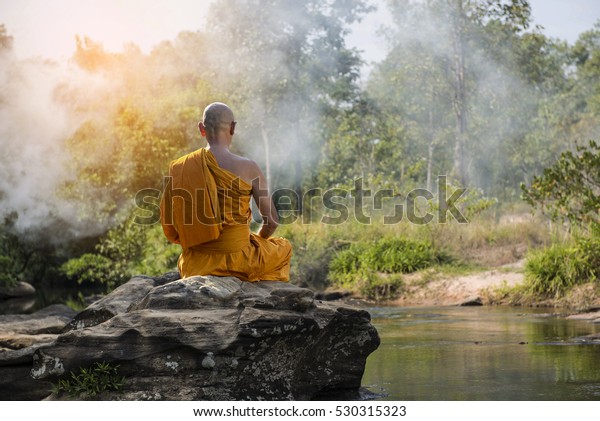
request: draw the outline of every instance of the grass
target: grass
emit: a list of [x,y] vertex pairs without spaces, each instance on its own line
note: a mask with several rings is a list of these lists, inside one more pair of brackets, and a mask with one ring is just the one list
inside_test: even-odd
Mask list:
[[523,284],[512,287],[503,285],[487,292],[487,300],[492,304],[527,305],[540,305],[557,307],[582,308],[598,305],[600,301],[598,298],[600,290],[600,233],[597,229],[587,232],[570,233],[558,232],[553,234],[551,243],[546,247],[529,250],[524,269],[525,278]]
[[390,292],[394,295],[401,294],[408,278],[425,284],[433,280],[451,276],[459,276],[497,267],[523,259],[528,250],[538,248],[550,242],[551,238],[549,226],[541,219],[521,212],[514,218],[504,218],[494,209],[488,209],[470,220],[466,225],[450,221],[445,224],[431,223],[427,225],[414,225],[405,220],[393,225],[384,225],[380,219],[374,218],[371,224],[361,224],[351,219],[341,225],[327,225],[320,223],[303,224],[299,221],[280,227],[277,234],[287,238],[292,242],[294,250],[292,261],[292,283],[319,290],[336,287],[349,289],[360,295],[371,295],[382,299],[384,292]]

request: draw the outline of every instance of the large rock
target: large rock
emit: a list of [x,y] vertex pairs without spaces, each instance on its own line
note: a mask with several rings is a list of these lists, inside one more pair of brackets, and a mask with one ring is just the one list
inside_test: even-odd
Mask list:
[[14,284],[10,285],[2,284],[0,286],[0,300],[14,298],[23,297],[35,294],[36,290],[32,285],[26,282],[20,281]]
[[128,310],[129,306],[145,297],[150,291],[153,288],[181,278],[178,272],[170,272],[162,276],[156,278],[145,276],[135,276],[126,283],[118,287],[110,294],[93,303],[71,320],[65,330],[79,329],[90,326],[94,326],[112,318],[117,315],[124,313]]
[[339,395],[358,396],[367,356],[379,346],[379,336],[371,324],[368,312],[336,304],[315,302],[312,291],[285,283],[264,281],[256,283],[242,282],[236,278],[196,277],[172,281],[138,277],[93,305],[78,315],[53,345],[36,351],[31,374],[36,379],[52,380],[100,361],[114,363],[125,378],[124,390],[120,393],[108,392],[101,395],[102,399],[236,400],[309,400]]
[[53,344],[59,334],[73,317],[77,313],[65,305],[52,305],[32,314],[0,315],[0,400],[38,400],[47,396],[50,392],[52,386],[51,382],[42,382],[33,380],[29,374],[31,369],[33,354],[39,348]]

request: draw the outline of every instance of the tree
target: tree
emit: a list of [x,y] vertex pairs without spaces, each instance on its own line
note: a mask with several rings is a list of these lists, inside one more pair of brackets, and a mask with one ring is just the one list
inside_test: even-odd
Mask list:
[[[494,66],[481,66],[486,60],[493,61],[493,56],[489,51],[503,47],[491,41],[495,39],[486,34],[503,31],[514,36],[528,27],[530,10],[526,0],[500,1],[429,0],[425,2],[397,1],[389,3],[397,30],[390,37],[393,46],[391,55],[386,61],[388,75],[393,73],[394,60],[408,52],[408,56],[397,64],[398,74],[407,73],[401,66],[409,60],[416,67],[431,69],[423,74],[428,80],[422,84],[424,89],[429,85],[431,92],[440,88],[440,98],[446,98],[442,104],[430,102],[417,120],[423,126],[427,112],[441,116],[453,115],[452,161],[451,172],[460,183],[467,184],[471,165],[472,135],[469,125],[482,81],[487,77],[487,72]],[[433,96],[422,89],[418,94],[422,97]],[[429,151],[435,150],[430,133],[429,138]],[[434,109],[441,106],[446,108],[439,112]],[[421,51],[410,45],[420,45]],[[396,48],[402,53],[394,53]]]
[[383,113],[372,99],[364,97],[342,113],[337,120],[337,130],[331,132],[331,136],[325,145],[323,155],[319,166],[318,185],[324,188],[341,187],[353,189],[358,178],[362,178],[366,185],[376,188],[396,188],[405,183],[405,179],[409,174],[411,165],[418,164],[406,157],[406,142],[404,148],[398,146],[399,140],[405,137],[404,130],[400,121],[394,121],[394,117]]
[[560,154],[583,152],[580,148],[588,145],[578,145],[582,139],[593,139],[600,136],[600,110],[597,106],[600,82],[600,27],[597,23],[595,28],[581,34],[577,42],[571,48],[564,42],[553,41],[540,34],[533,34],[525,38],[521,45],[519,57],[525,77],[533,83],[537,90],[538,100],[537,114],[531,116],[531,123],[520,142],[514,142],[509,155],[521,167],[524,174],[524,184],[533,186],[540,181],[539,176],[535,182],[533,176],[544,174],[556,165],[565,165],[569,155]]
[[105,69],[116,59],[116,55],[106,52],[101,44],[90,39],[92,38],[76,36],[76,50],[74,54],[73,59],[77,65],[86,70],[91,71],[97,71],[101,69]]
[[[245,138],[247,153],[265,164],[267,176],[275,184],[292,184],[297,196],[301,200],[306,168],[315,161],[324,139],[323,128],[323,116],[330,115],[342,104],[351,100],[357,89],[356,84],[360,62],[357,52],[346,48],[344,39],[348,26],[369,9],[362,0],[322,2],[318,1],[220,0],[212,6],[208,29],[218,47],[207,58],[218,71],[215,78],[230,87],[229,91],[245,121],[250,125],[248,132],[260,136],[261,143]],[[302,210],[302,203],[298,203],[298,209]],[[244,130],[240,127],[240,137]]]
[[9,35],[4,24],[0,24],[0,53],[12,50],[13,41],[13,37]]
[[558,161],[552,166],[544,170],[543,174],[534,178],[530,187],[522,185],[523,197],[529,204],[548,212],[551,217],[556,220],[566,220],[579,227],[585,228],[590,224],[595,225],[600,229],[600,144],[590,140],[589,145],[580,145],[576,147],[575,153],[568,151],[562,153]]
[[572,54],[574,62],[577,68],[577,76],[578,80],[584,89],[590,89],[586,103],[588,109],[597,115],[600,115],[600,20],[592,30],[582,33],[575,44],[572,49]]
[[451,124],[451,117],[448,112],[452,105],[452,84],[448,76],[447,58],[430,54],[423,41],[412,39],[396,45],[385,60],[374,70],[369,82],[368,91],[391,119],[388,123],[405,127],[406,135],[388,139],[390,145],[401,151],[400,156],[406,167],[426,159],[426,186],[430,191],[433,187],[433,176],[434,168],[441,170],[445,164],[442,157],[448,155],[448,147],[451,143],[450,138],[453,132],[448,128]]

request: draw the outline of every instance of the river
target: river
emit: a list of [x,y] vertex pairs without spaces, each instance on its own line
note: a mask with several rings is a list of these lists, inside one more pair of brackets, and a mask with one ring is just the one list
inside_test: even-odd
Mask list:
[[[363,385],[382,400],[407,401],[488,400],[600,400],[600,343],[592,344],[577,339],[587,335],[600,333],[600,324],[579,320],[568,320],[563,316],[549,313],[550,309],[514,308],[501,306],[463,307],[367,307],[381,338],[381,346],[369,356],[363,378]],[[77,298],[73,291],[57,291],[50,295],[40,294],[20,300],[7,300],[0,314],[30,312],[56,302],[64,302],[65,297]],[[27,308],[16,310],[5,305],[23,301]]]
[[600,332],[600,324],[577,320],[568,320],[560,316],[548,314],[549,309],[487,307],[435,307],[429,308],[377,307],[368,309],[381,338],[381,345],[368,359],[362,385],[372,392],[381,395],[380,399],[400,401],[495,400],[600,400],[600,343],[592,344],[576,338]]

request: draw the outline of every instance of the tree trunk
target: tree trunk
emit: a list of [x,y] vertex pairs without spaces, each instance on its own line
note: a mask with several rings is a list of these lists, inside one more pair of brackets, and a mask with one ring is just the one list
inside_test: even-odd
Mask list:
[[432,139],[430,142],[428,146],[428,154],[427,175],[427,189],[428,191],[432,191],[432,178],[433,158],[433,154],[435,147],[435,146]]
[[303,171],[302,164],[300,157],[296,156],[294,160],[295,175],[294,180],[294,189],[297,195],[298,201],[298,208],[300,215],[303,211],[303,199],[302,180],[303,176],[302,171]]
[[[432,191],[432,181],[433,159],[433,154],[435,147],[435,142],[433,124],[434,124],[433,117],[433,111],[431,107],[429,110],[429,127],[428,134],[429,142],[428,147],[427,170],[427,179],[426,183],[428,191]],[[433,101],[433,92],[431,98]]]
[[270,144],[265,125],[263,120],[261,123],[261,132],[263,141],[265,157],[265,174],[267,181],[267,186],[270,193],[272,192],[272,187],[270,159]]
[[456,123],[455,131],[454,164],[453,173],[459,183],[464,186],[468,182],[465,166],[465,157],[464,155],[467,131],[466,108],[466,103],[467,97],[465,83],[465,58],[464,21],[463,0],[456,0],[456,4],[454,20],[453,35],[454,63],[455,84],[454,89],[454,101],[453,101]]

